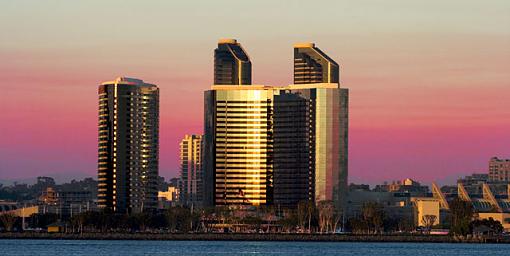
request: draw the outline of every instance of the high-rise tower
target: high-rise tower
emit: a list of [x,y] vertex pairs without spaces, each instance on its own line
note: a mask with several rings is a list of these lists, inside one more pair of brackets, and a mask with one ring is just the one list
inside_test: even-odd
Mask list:
[[[347,192],[348,162],[348,112],[349,90],[345,88],[340,88],[339,77],[339,65],[332,59],[312,43],[301,43],[294,45],[294,89],[287,91],[286,93],[296,94],[309,101],[310,105],[307,115],[310,119],[310,128],[313,138],[310,142],[311,155],[313,160],[309,163],[313,165],[311,174],[313,181],[313,196],[316,201],[333,200],[339,209],[344,206]],[[275,180],[275,186],[279,183]],[[275,171],[275,176],[279,175]]]
[[339,67],[337,63],[318,48],[316,47],[314,43],[300,43],[294,45],[294,84],[328,83],[339,83]]
[[259,86],[215,86],[210,90],[205,92],[205,127],[203,164],[206,180],[206,197],[209,204],[220,205],[262,205],[271,204],[272,198],[272,160],[271,156],[272,148],[272,118],[271,120],[273,90]]
[[186,205],[202,205],[203,195],[203,189],[202,156],[201,157],[202,149],[202,135],[185,135],[180,144],[180,150],[181,184],[179,200]]
[[247,86],[213,85],[211,90],[205,92],[205,126],[203,164],[206,187],[206,201],[218,205],[268,205],[272,204],[284,207],[296,207],[299,202],[306,201],[318,202],[332,200],[339,209],[344,205],[347,189],[348,90],[340,87],[337,64],[313,44],[297,44],[295,48],[295,84],[286,86],[271,86],[257,85]]
[[218,46],[215,50],[214,59],[214,85],[250,85],[252,81],[251,68],[251,62],[249,56],[239,43],[234,39],[222,39],[218,41]]
[[159,90],[156,85],[144,83],[143,80],[120,77],[115,80],[102,83],[99,87],[99,122],[98,155],[98,205],[102,208],[106,208],[115,212],[140,212],[157,207],[157,189],[159,138]]

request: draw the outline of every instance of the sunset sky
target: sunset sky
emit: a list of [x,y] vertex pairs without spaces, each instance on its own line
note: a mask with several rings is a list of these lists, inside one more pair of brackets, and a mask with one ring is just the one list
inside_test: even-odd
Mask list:
[[292,83],[293,43],[311,41],[339,63],[341,86],[350,89],[349,182],[377,183],[409,177],[427,183],[434,180],[442,182],[455,180],[459,176],[476,172],[487,172],[489,157],[510,158],[510,1],[409,1],[157,1],[18,1],[0,1],[0,179],[26,178],[43,175],[64,174],[97,176],[97,85],[120,76],[135,77],[160,86],[160,174],[168,178],[178,175],[178,143],[185,134],[203,133],[203,91],[211,87],[213,76],[213,51],[219,38],[236,38],[249,53],[253,64],[253,82],[257,84],[286,85]]

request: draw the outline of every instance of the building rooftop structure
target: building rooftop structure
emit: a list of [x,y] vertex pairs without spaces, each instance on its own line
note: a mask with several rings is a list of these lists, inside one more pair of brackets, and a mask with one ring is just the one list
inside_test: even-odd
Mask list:
[[220,39],[214,53],[214,84],[229,85],[250,85],[252,80],[250,57],[241,45],[234,39]]
[[144,82],[143,80],[135,78],[123,77],[118,77],[114,80],[110,81],[102,82],[101,85],[108,85],[112,84],[121,85],[130,85],[149,86],[156,86],[153,84],[149,84]]
[[429,190],[428,186],[422,185],[420,183],[413,180],[409,178],[407,178],[401,181],[393,181],[391,184],[385,183],[381,185],[377,185],[374,189],[374,191],[387,192],[401,192],[410,193],[414,196],[427,196],[429,192]]
[[[453,200],[455,198],[460,198],[461,200],[471,202],[473,206],[475,211],[480,212],[489,212],[493,211],[502,212],[510,212],[510,200],[506,194],[506,196],[496,197],[493,193],[489,185],[485,183],[482,186],[482,194],[481,196],[470,194],[462,183],[457,183],[457,193],[455,194],[448,195],[444,193],[439,189],[435,183],[433,185],[433,197],[442,197],[449,201]],[[510,185],[508,185],[508,192],[510,192]]]
[[479,198],[483,197],[483,185],[487,184],[496,198],[506,197],[507,193],[507,189],[509,182],[507,181],[493,180],[489,179],[489,174],[483,173],[474,173],[464,177],[457,180],[457,183],[461,183],[465,189],[471,196],[475,198]]

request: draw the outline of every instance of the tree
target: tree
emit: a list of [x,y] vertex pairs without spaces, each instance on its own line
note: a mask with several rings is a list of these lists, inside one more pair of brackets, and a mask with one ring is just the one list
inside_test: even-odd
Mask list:
[[485,219],[479,220],[480,219],[473,220],[470,224],[470,229],[472,233],[484,234],[491,235],[498,235],[502,233],[503,231],[503,227],[501,223],[499,221],[495,220],[491,217],[489,219]]
[[331,231],[329,230],[333,228],[334,224],[333,223],[334,219],[334,215],[335,209],[332,201],[321,201],[318,206],[319,216],[319,227],[320,233],[327,232]]
[[361,216],[367,227],[367,233],[371,233],[372,230],[374,234],[380,231],[383,226],[384,215],[384,211],[382,206],[379,204],[375,202],[368,202],[363,204],[361,211]]
[[305,201],[300,201],[297,206],[297,222],[298,227],[302,230],[304,230],[307,222],[307,202]]
[[368,229],[368,223],[361,218],[359,217],[353,217],[348,220],[348,225],[354,234],[361,234],[365,233]]
[[383,206],[375,202],[367,202],[362,205],[360,213],[356,217],[348,219],[348,225],[354,233],[362,234],[363,233],[371,234],[372,233],[382,232],[384,229],[385,219],[385,215],[384,211]]
[[471,203],[462,200],[457,198],[450,203],[451,219],[451,224],[450,233],[457,235],[467,235],[470,231],[470,224],[473,217],[473,208]]
[[29,224],[31,227],[44,229],[50,224],[55,223],[58,219],[58,215],[54,213],[35,213],[30,216],[29,220]]
[[404,217],[398,221],[397,227],[398,225],[398,230],[402,232],[410,232],[414,230],[415,228],[415,223],[408,218]]
[[257,232],[260,230],[262,225],[263,221],[260,217],[256,216],[247,216],[242,219],[242,223],[245,224],[249,225],[252,227],[250,228],[255,228]]
[[3,225],[6,230],[6,231],[10,232],[12,231],[17,219],[17,216],[12,213],[5,213],[0,215],[0,219],[3,224]]
[[309,201],[306,204],[306,211],[308,222],[308,232],[311,233],[311,225],[312,219],[314,216],[315,210],[315,206],[313,202]]
[[74,231],[75,227],[80,234],[83,233],[83,228],[87,220],[87,215],[84,213],[79,213],[81,214],[74,215],[70,220],[70,222],[73,228],[73,233]]
[[166,213],[167,224],[170,230],[173,231],[187,232],[191,230],[192,226],[197,226],[192,224],[192,222],[199,222],[199,215],[200,214],[196,213],[192,215],[189,209],[179,206],[177,207],[173,207],[169,209]]
[[425,227],[427,233],[430,233],[432,227],[436,221],[437,220],[437,216],[433,215],[425,215],[422,217],[422,221]]
[[[337,227],[340,222],[340,220],[341,220],[343,216],[343,212],[339,212],[338,210],[335,210],[335,212],[333,220],[333,232],[336,232],[337,231]],[[342,232],[344,231],[342,226]]]
[[168,226],[167,219],[165,215],[160,213],[154,213],[156,214],[151,214],[149,217],[149,227],[153,229],[157,229]]

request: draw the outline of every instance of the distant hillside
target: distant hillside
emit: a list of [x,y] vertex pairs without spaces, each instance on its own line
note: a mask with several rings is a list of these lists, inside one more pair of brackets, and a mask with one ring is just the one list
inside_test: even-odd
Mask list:
[[[55,182],[58,184],[67,183],[73,180],[82,180],[89,177],[96,179],[96,175],[94,175],[86,173],[80,173],[76,172],[72,173],[70,172],[68,173],[58,173],[40,174],[39,176],[51,177],[55,179]],[[30,178],[22,178],[4,179],[0,179],[0,183],[4,186],[9,186],[15,184],[13,183],[32,185],[36,183],[37,179],[37,177],[32,177]]]

